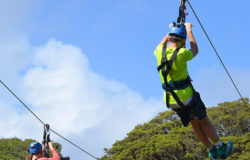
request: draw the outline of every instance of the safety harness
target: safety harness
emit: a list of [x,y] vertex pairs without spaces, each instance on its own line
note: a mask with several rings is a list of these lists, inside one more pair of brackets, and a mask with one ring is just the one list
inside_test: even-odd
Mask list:
[[167,60],[166,52],[166,48],[167,48],[164,44],[162,51],[162,56],[161,63],[157,68],[158,72],[162,71],[161,72],[164,80],[164,84],[163,82],[162,87],[165,90],[166,94],[166,104],[168,108],[170,107],[169,104],[169,93],[171,93],[171,94],[176,101],[179,106],[183,108],[185,108],[185,106],[181,101],[177,95],[174,91],[175,90],[179,90],[187,88],[189,86],[191,86],[193,90],[194,93],[195,91],[192,85],[191,80],[189,76],[184,80],[178,81],[172,81],[168,82],[167,79],[167,77],[172,67],[172,65],[174,61],[175,60],[180,48],[177,48],[174,52],[170,60]]

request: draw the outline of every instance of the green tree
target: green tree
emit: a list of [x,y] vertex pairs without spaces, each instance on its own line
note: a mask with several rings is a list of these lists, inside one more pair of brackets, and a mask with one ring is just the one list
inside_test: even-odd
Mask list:
[[[193,160],[208,159],[208,151],[195,136],[192,130],[191,126],[183,127],[177,115],[171,111],[170,111],[160,113],[153,119],[150,122],[138,125],[130,132],[127,135],[123,140],[116,141],[110,149],[105,148],[105,155],[100,159],[105,160]],[[232,102],[225,102],[220,104],[216,107],[208,108],[207,111],[210,118],[214,124],[223,142],[230,140],[234,143],[234,150],[232,154],[227,160],[236,160],[234,159],[246,160],[250,160],[250,106],[248,98],[243,100],[248,104],[246,105],[240,100]]]
[[[31,139],[26,139],[23,141],[17,138],[11,138],[9,139],[0,139],[0,160],[25,160],[28,154],[28,147],[31,142],[36,141]],[[58,153],[60,154],[62,146],[58,143],[55,143],[53,144]]]

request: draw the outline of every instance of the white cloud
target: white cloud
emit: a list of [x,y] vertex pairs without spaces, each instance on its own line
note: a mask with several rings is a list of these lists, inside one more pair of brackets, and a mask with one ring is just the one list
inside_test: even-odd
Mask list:
[[[16,67],[17,73],[24,68],[28,68],[23,74],[19,75],[21,88],[16,88],[13,90],[20,90],[19,93],[24,100],[43,121],[50,124],[55,130],[70,138],[84,148],[91,151],[101,157],[104,147],[110,147],[115,140],[123,138],[136,124],[149,120],[159,112],[165,110],[161,101],[153,99],[145,100],[139,93],[135,92],[123,83],[108,79],[92,71],[89,67],[89,63],[87,58],[80,49],[74,46],[65,44],[52,39],[47,42],[44,46],[34,47],[27,47],[27,55],[32,57],[30,62],[27,66],[17,65]],[[0,123],[0,128],[5,128],[6,132],[0,135],[2,137],[16,136],[22,138],[30,138],[41,139],[42,128],[30,113],[19,113],[17,106],[22,107],[15,102],[14,104],[3,104],[0,109],[2,110],[6,107],[11,108],[11,112],[7,113],[8,118],[3,117],[6,123]],[[78,151],[76,155],[72,154],[74,147],[64,142],[59,138],[54,135],[53,138],[64,144],[64,154],[71,156],[73,160],[79,158],[84,155]],[[0,99],[4,103],[5,99]],[[10,123],[10,127],[5,127]],[[18,57],[14,60],[18,61]]]
[[[0,54],[4,61],[1,67],[0,74],[8,83],[11,87],[34,111],[44,122],[50,123],[52,128],[78,144],[80,146],[97,156],[102,156],[104,147],[110,147],[115,141],[123,138],[137,124],[149,120],[159,112],[165,110],[163,100],[145,99],[138,93],[130,89],[126,84],[110,79],[104,77],[91,70],[87,57],[82,52],[79,48],[51,39],[43,46],[37,46],[33,47],[26,41],[18,41],[17,39],[15,44],[8,43],[9,45],[0,45],[0,49],[9,55]],[[30,113],[26,112],[18,102],[5,90],[1,89],[4,94],[0,99],[0,129],[5,131],[0,134],[1,137],[11,137],[16,136],[20,138],[33,138],[41,141],[42,133],[42,127],[39,123]],[[208,106],[213,106],[226,100],[234,100],[239,98],[223,70],[214,67],[202,69],[194,78],[194,82],[195,86]],[[232,74],[243,94],[249,97],[249,90],[248,83],[250,79],[248,71],[233,70]],[[55,135],[51,135],[53,139],[63,144],[63,154],[69,156],[73,159],[78,159],[82,157],[86,159],[92,159],[88,155],[84,154],[60,138]],[[9,72],[11,76],[4,77]]]

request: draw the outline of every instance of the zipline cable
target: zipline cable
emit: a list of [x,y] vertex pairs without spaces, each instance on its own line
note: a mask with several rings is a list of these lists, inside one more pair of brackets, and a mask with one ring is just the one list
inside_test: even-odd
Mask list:
[[45,126],[45,123],[31,110],[18,96],[4,83],[0,80],[0,81],[5,88],[20,102],[30,113],[34,116]]
[[84,152],[93,158],[97,160],[98,160],[100,159],[96,157],[91,154],[85,150],[84,150],[78,146],[74,143],[70,141],[63,136],[58,133],[55,131],[51,129],[50,129],[52,132],[66,141],[74,146],[80,150]]
[[224,64],[219,54],[216,49],[207,33],[202,24],[196,13],[193,8],[190,2],[188,1],[190,0],[186,0],[188,3],[191,9],[200,25],[207,38],[215,52],[221,63],[223,67],[231,81],[236,90],[244,103],[244,100],[240,92],[233,79],[232,78],[232,77]]
[[[46,125],[31,109],[16,95],[4,82],[3,83],[1,79],[0,82],[15,98],[34,116],[45,126]],[[52,132],[60,137],[74,146],[80,150],[87,154],[93,158],[97,160],[98,160],[100,159],[96,157],[80,147],[74,143],[58,133],[50,128],[49,130],[53,131]]]

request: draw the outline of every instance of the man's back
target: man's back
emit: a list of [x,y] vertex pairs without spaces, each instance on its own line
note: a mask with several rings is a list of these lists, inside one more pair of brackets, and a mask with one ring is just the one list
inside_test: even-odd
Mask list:
[[[184,48],[180,48],[176,57],[172,65],[172,67],[167,77],[167,81],[169,82],[185,80],[186,79],[188,75],[187,68],[187,61],[191,60],[193,57],[193,53],[188,49]],[[182,102],[186,100],[192,96],[193,94],[191,86],[187,87],[187,88],[179,90],[175,90],[176,93]],[[158,66],[161,64],[162,56],[163,45],[161,44],[159,45],[158,45],[154,53],[157,59]],[[165,53],[168,61],[169,60],[170,60],[176,48],[167,48]],[[170,95],[169,103],[171,104],[175,104],[177,103],[174,98]],[[160,75],[162,83],[164,83],[164,79],[161,73]]]

